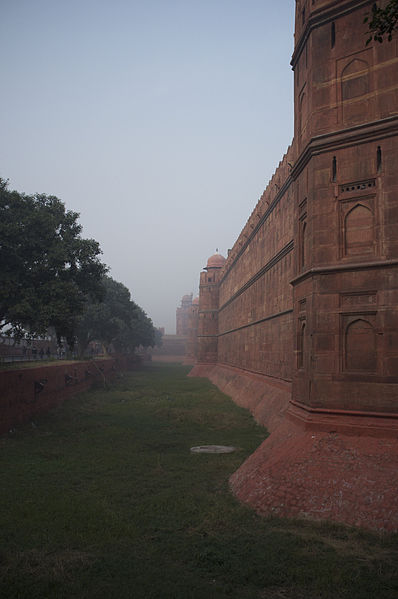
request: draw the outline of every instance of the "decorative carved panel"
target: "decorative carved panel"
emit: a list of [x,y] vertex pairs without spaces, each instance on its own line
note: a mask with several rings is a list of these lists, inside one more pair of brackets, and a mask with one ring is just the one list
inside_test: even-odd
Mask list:
[[371,179],[347,183],[339,186],[339,194],[348,193],[361,192],[365,190],[370,190],[375,187],[376,183],[375,179],[373,178]]
[[372,306],[376,305],[377,301],[377,291],[371,291],[368,292],[344,293],[340,294],[340,304],[342,308],[348,309],[352,308],[354,309],[361,305],[363,307],[368,306]]

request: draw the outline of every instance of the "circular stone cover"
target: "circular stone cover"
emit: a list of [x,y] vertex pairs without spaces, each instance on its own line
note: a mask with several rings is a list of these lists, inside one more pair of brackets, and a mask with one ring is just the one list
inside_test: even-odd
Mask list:
[[201,445],[203,446],[199,446],[191,447],[190,450],[193,453],[217,453],[215,454],[224,453],[229,453],[234,452],[236,448],[231,446],[215,445]]

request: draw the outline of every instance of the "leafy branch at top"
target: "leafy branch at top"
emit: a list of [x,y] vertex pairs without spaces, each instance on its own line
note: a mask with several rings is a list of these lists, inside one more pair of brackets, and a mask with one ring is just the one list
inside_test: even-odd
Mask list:
[[386,35],[388,41],[391,41],[394,31],[398,30],[398,0],[391,0],[383,7],[379,7],[375,2],[373,5],[371,14],[366,15],[364,22],[369,24],[369,30],[371,34],[366,43],[368,44],[373,40],[382,43]]

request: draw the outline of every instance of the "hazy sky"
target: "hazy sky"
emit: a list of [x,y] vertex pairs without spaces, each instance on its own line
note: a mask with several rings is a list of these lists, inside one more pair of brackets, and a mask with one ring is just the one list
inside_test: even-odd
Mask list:
[[0,177],[9,179],[10,188],[27,193],[40,192],[58,196],[69,209],[79,212],[84,236],[98,240],[112,277],[128,286],[135,301],[142,306],[157,326],[165,326],[168,333],[175,333],[175,311],[183,294],[198,293],[199,273],[217,247],[224,256],[239,234],[293,136],[292,72],[289,64],[293,48],[294,0],[87,0],[0,0]]

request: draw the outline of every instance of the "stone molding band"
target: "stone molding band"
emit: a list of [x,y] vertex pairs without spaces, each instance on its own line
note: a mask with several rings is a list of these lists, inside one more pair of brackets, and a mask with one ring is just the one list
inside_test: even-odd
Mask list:
[[348,271],[352,270],[354,271],[368,269],[398,266],[398,262],[397,258],[392,260],[376,261],[370,261],[358,263],[353,263],[339,264],[328,266],[316,267],[309,269],[290,281],[293,286],[305,279],[317,275],[330,274],[335,272]]
[[236,292],[222,305],[220,306],[219,311],[220,312],[231,303],[238,297],[248,289],[260,278],[268,271],[272,268],[282,259],[294,249],[294,243],[292,239],[286,246],[285,246],[275,255],[254,275]]
[[289,175],[276,195],[249,235],[234,259],[228,266],[225,270],[225,272],[220,279],[220,283],[224,281],[233,267],[242,255],[246,249],[258,232],[261,227],[268,218],[271,213],[276,207],[287,191],[290,186],[293,182],[293,178]]
[[293,309],[289,309],[278,313],[273,314],[263,318],[241,326],[225,331],[221,333],[218,333],[217,337],[221,337],[228,334],[247,328],[254,326],[273,319],[281,317],[288,314],[293,313]]
[[291,62],[292,69],[294,70],[311,32],[317,27],[327,24],[327,23],[361,8],[365,8],[373,3],[372,0],[364,0],[360,3],[354,0],[348,0],[342,7],[340,2],[336,2],[335,6],[330,7],[326,9],[324,8],[315,9],[309,17],[306,26],[301,34],[292,57]]
[[313,137],[302,152],[292,168],[291,173],[292,178],[296,179],[308,163],[312,157],[320,154],[329,152],[343,148],[351,147],[381,139],[396,136],[398,132],[398,116],[392,116],[384,119],[347,128],[342,131],[329,133]]
[[275,319],[283,316],[290,313],[293,313],[293,309],[289,309],[278,313],[273,314],[263,318],[241,326],[213,335],[198,335],[198,338],[212,338],[219,337],[253,326],[260,324],[263,322]]

